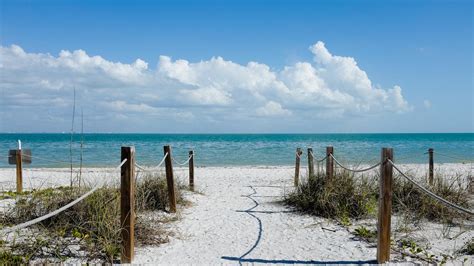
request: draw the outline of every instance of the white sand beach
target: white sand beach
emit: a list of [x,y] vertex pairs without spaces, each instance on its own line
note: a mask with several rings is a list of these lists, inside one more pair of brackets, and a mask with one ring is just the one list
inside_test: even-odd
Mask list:
[[[293,189],[294,167],[196,167],[195,172],[196,193],[186,191],[185,196],[192,205],[179,208],[179,220],[168,225],[175,232],[168,243],[157,246],[136,247],[135,263],[195,264],[281,263],[294,264],[375,263],[376,245],[358,239],[350,232],[357,224],[347,228],[330,220],[298,213],[280,202],[285,193]],[[446,238],[441,234],[442,226],[429,223],[415,233],[431,247],[428,251],[437,256],[444,254],[453,254],[474,236],[473,224],[467,224],[465,228],[453,228],[449,236],[459,235],[451,239]],[[69,169],[48,169],[24,169],[24,189],[42,188],[69,184]],[[110,169],[96,168],[83,170],[83,176],[87,183],[118,182],[119,173]],[[441,164],[434,169],[446,176],[472,173],[471,164]],[[15,169],[0,169],[0,185],[2,190],[12,190],[15,186]],[[402,165],[403,169],[418,176],[424,173],[427,165]],[[177,178],[183,183],[187,183],[187,168],[175,168]],[[461,256],[447,262],[453,264],[470,263],[474,262],[472,257]],[[393,252],[392,257],[393,262],[406,262],[415,260]],[[375,228],[376,220],[359,222]],[[12,200],[5,200],[1,204],[5,207]],[[305,176],[306,171],[303,167],[301,176]]]

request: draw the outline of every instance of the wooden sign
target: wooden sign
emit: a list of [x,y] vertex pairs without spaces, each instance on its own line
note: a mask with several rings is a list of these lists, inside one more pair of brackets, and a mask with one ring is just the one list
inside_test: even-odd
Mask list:
[[[32,160],[31,158],[31,154],[32,154],[30,149],[23,149],[22,152],[22,162],[25,164],[31,164]],[[9,164],[16,165],[17,155],[18,150],[9,150],[9,161],[8,159]]]

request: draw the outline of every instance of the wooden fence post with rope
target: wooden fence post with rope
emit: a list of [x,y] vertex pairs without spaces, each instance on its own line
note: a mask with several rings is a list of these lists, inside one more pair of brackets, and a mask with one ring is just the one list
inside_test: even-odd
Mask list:
[[327,148],[326,146],[326,175],[327,179],[332,179],[334,174],[334,162],[332,156],[334,154],[334,150],[332,146],[328,146]]
[[296,150],[296,154],[295,171],[294,182],[294,186],[297,187],[299,183],[300,167],[300,158],[302,153],[301,148],[297,148]]
[[393,161],[393,149],[389,148],[383,148],[381,154],[381,159],[379,189],[379,200],[377,236],[377,263],[384,263],[390,260],[390,246],[391,220],[392,198],[393,169],[393,165],[389,161],[389,160]]
[[134,205],[135,197],[134,193],[135,185],[134,186],[135,178],[135,148],[133,147],[121,147],[121,160],[127,160],[121,167],[121,184],[120,188],[121,196],[120,206],[121,210],[121,218],[120,222],[121,226],[122,243],[121,258],[121,263],[131,263],[134,256],[134,234],[135,214]]
[[169,145],[165,145],[167,146],[164,146],[164,156],[166,156],[165,161],[166,176],[169,200],[170,210],[168,210],[172,213],[176,213],[176,201],[175,188],[173,170],[172,163],[172,159],[171,148]]
[[308,148],[307,150],[308,156],[308,166],[309,178],[312,178],[314,175],[314,158],[312,150],[312,148]]
[[429,158],[429,185],[433,185],[434,177],[434,162],[433,155],[434,151],[433,148],[431,148],[428,150]]
[[194,152],[195,151],[191,150],[189,152],[189,187],[191,191],[194,191]]

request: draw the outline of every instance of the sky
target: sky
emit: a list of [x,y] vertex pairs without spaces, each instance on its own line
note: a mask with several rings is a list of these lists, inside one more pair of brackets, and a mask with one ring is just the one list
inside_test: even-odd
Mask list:
[[20,1],[0,0],[0,132],[69,132],[71,128],[75,93],[75,131],[81,131],[81,119],[85,132],[203,133],[327,133],[474,132],[473,43],[473,1],[178,1]]

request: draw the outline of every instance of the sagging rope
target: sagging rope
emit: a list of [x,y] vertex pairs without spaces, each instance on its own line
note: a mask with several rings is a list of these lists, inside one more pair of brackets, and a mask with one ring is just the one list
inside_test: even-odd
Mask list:
[[[97,184],[97,185],[87,192],[80,197],[66,205],[54,211],[42,216],[18,225],[7,228],[0,230],[0,234],[5,234],[24,228],[40,222],[58,214],[64,211],[78,203],[93,193],[99,188],[100,188],[102,184]],[[124,159],[114,170],[116,170],[120,169],[127,160],[128,159]]]
[[332,158],[336,163],[338,165],[342,168],[348,171],[353,172],[363,172],[371,170],[381,165],[381,162],[379,162],[376,164],[372,166],[366,168],[360,169],[351,169],[347,167],[346,167],[339,162],[331,153],[330,155]]
[[135,164],[136,167],[144,171],[150,171],[154,169],[160,168],[165,161],[165,160],[168,155],[168,153],[166,153],[163,157],[161,161],[160,161],[158,165],[151,167],[147,168],[136,163]]
[[387,159],[390,164],[404,177],[413,184],[421,190],[433,198],[443,203],[448,206],[453,208],[457,210],[468,214],[472,216],[474,213],[473,211],[466,209],[453,203],[448,201],[441,197],[435,194],[419,184],[405,174],[389,159]]
[[191,159],[194,155],[190,155],[192,156],[189,156],[187,160],[182,163],[180,163],[172,157],[172,160],[177,164],[181,166],[186,165]]
[[317,163],[322,162],[325,160],[326,160],[327,156],[326,156],[319,160],[315,158],[315,157],[312,151],[310,151],[310,152],[312,156],[315,160]]

